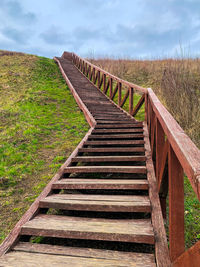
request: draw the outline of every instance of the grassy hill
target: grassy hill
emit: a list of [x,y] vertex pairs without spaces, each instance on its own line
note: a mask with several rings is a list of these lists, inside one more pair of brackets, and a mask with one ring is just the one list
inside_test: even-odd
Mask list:
[[1,242],[39,194],[61,165],[74,149],[88,130],[88,125],[76,104],[75,101],[65,83],[56,64],[50,59],[19,53],[15,53],[4,51],[0,51],[0,153],[0,242]]

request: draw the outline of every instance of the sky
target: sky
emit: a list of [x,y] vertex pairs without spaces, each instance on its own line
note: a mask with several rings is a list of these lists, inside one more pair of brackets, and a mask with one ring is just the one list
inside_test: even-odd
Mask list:
[[130,58],[144,59],[183,56],[196,57],[200,55],[200,0],[89,0],[0,0],[0,49],[29,53],[52,58],[55,56],[61,56],[64,51],[74,52],[83,57],[101,57]]

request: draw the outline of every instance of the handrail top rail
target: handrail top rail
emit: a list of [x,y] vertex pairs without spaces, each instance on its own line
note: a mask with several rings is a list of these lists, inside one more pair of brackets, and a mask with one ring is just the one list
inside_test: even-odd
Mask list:
[[155,113],[174,151],[182,166],[185,173],[189,179],[194,190],[200,200],[200,151],[197,147],[187,135],[170,113],[163,105],[155,94],[151,88],[147,88],[149,97],[151,101]]
[[[106,71],[99,67],[80,57],[74,53],[72,52],[71,54],[80,59],[81,60],[82,60],[93,68],[94,68],[99,71],[100,71],[104,74],[108,75],[109,76],[115,80],[126,85],[135,89],[143,93],[147,93],[147,89],[132,83],[119,78],[116,76]],[[63,54],[64,55],[65,51]]]
[[170,113],[163,105],[155,94],[151,88],[144,88],[134,84],[121,79],[100,68],[86,60],[73,53],[64,52],[62,56],[63,58],[65,53],[74,56],[88,64],[88,65],[118,81],[136,89],[146,94],[149,98],[153,106],[153,109],[167,137],[169,142],[181,164],[183,169],[189,180],[199,200],[200,200],[200,151],[197,147],[187,135]]

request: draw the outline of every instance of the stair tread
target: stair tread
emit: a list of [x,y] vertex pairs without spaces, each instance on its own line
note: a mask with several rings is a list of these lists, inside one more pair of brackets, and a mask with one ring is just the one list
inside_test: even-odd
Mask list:
[[114,141],[116,140],[108,141],[104,140],[98,141],[89,141],[91,140],[87,141],[83,144],[86,145],[118,145],[122,144],[124,145],[131,144],[129,145],[140,144],[144,144],[144,141],[142,140],[120,140]]
[[144,179],[134,179],[130,180],[122,179],[112,179],[114,178],[108,179],[88,179],[82,178],[84,179],[80,179],[74,178],[76,179],[70,178],[66,178],[68,179],[62,179],[58,181],[55,183],[53,184],[117,184],[121,185],[125,184],[134,185],[141,184],[148,185],[148,181]]
[[143,152],[145,151],[144,147],[110,147],[112,148],[108,147],[101,148],[103,147],[99,148],[81,148],[80,147],[79,152]]
[[133,266],[143,267],[144,265],[147,267],[155,267],[155,262],[154,255],[145,253],[124,252],[113,250],[84,248],[76,247],[63,246],[44,244],[40,244],[23,242],[20,242],[12,249],[15,250],[5,255],[2,259],[1,264],[9,263],[14,265],[16,263],[17,266],[27,266],[27,263],[33,262],[34,266],[40,266],[42,261],[44,267],[49,266],[53,266],[55,263],[59,266],[72,266],[72,262],[75,266],[80,267],[84,266],[88,267],[97,266],[117,266],[121,267],[128,266]]
[[129,128],[127,129],[134,128],[141,128],[144,126],[141,124],[135,124],[133,123],[129,124],[125,123],[123,124],[119,124],[115,123],[117,124],[97,124],[95,127],[95,129],[99,129],[110,128],[110,129],[115,128]]
[[54,194],[56,195],[51,195],[47,197],[40,201],[40,208],[51,208],[65,210],[83,210],[92,211],[127,212],[150,212],[151,208],[149,198],[146,196],[117,196],[103,195],[105,196],[99,195],[89,195],[83,194],[85,195],[75,194]]
[[139,132],[143,132],[143,128],[133,128],[129,129],[131,128],[125,129],[96,129],[96,128],[91,132],[94,133],[125,133],[123,132],[130,133]]
[[110,178],[108,179],[93,179],[95,178],[89,179],[79,179],[75,178],[75,179],[70,178],[68,179],[62,179],[53,184],[52,187],[54,189],[86,189],[84,190],[91,189],[109,189],[122,190],[120,189],[129,190],[148,190],[148,184],[147,180],[136,180],[131,179],[133,180],[120,179],[122,180]]
[[72,162],[107,162],[124,161],[128,162],[131,161],[145,161],[146,157],[144,156],[82,156],[78,156],[74,158],[73,157]]
[[149,220],[145,219],[120,219],[114,220],[116,219],[89,218],[73,217],[53,215],[38,215],[33,219],[24,224],[21,229],[21,234],[26,235],[33,235],[46,236],[66,238],[76,238],[81,239],[100,240],[130,242],[154,244],[154,235],[153,230],[150,219]]
[[146,166],[79,166],[73,167],[74,166],[70,167],[66,167],[64,170],[65,173],[69,173],[84,172],[99,172],[106,173],[110,172],[125,173],[146,173]]
[[145,136],[142,134],[119,134],[121,135],[117,134],[103,135],[101,135],[93,134],[89,136],[88,139],[131,139],[138,138],[142,138]]

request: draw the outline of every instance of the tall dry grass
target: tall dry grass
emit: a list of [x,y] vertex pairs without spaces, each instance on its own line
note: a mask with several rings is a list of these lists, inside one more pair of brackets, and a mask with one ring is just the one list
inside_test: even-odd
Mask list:
[[173,116],[198,147],[200,147],[200,73],[200,59],[176,59],[154,60],[126,60],[120,59],[116,60],[107,58],[102,59],[90,59],[93,63],[99,66],[113,74],[121,78],[145,87],[151,87],[157,95],[161,101],[167,108]]

